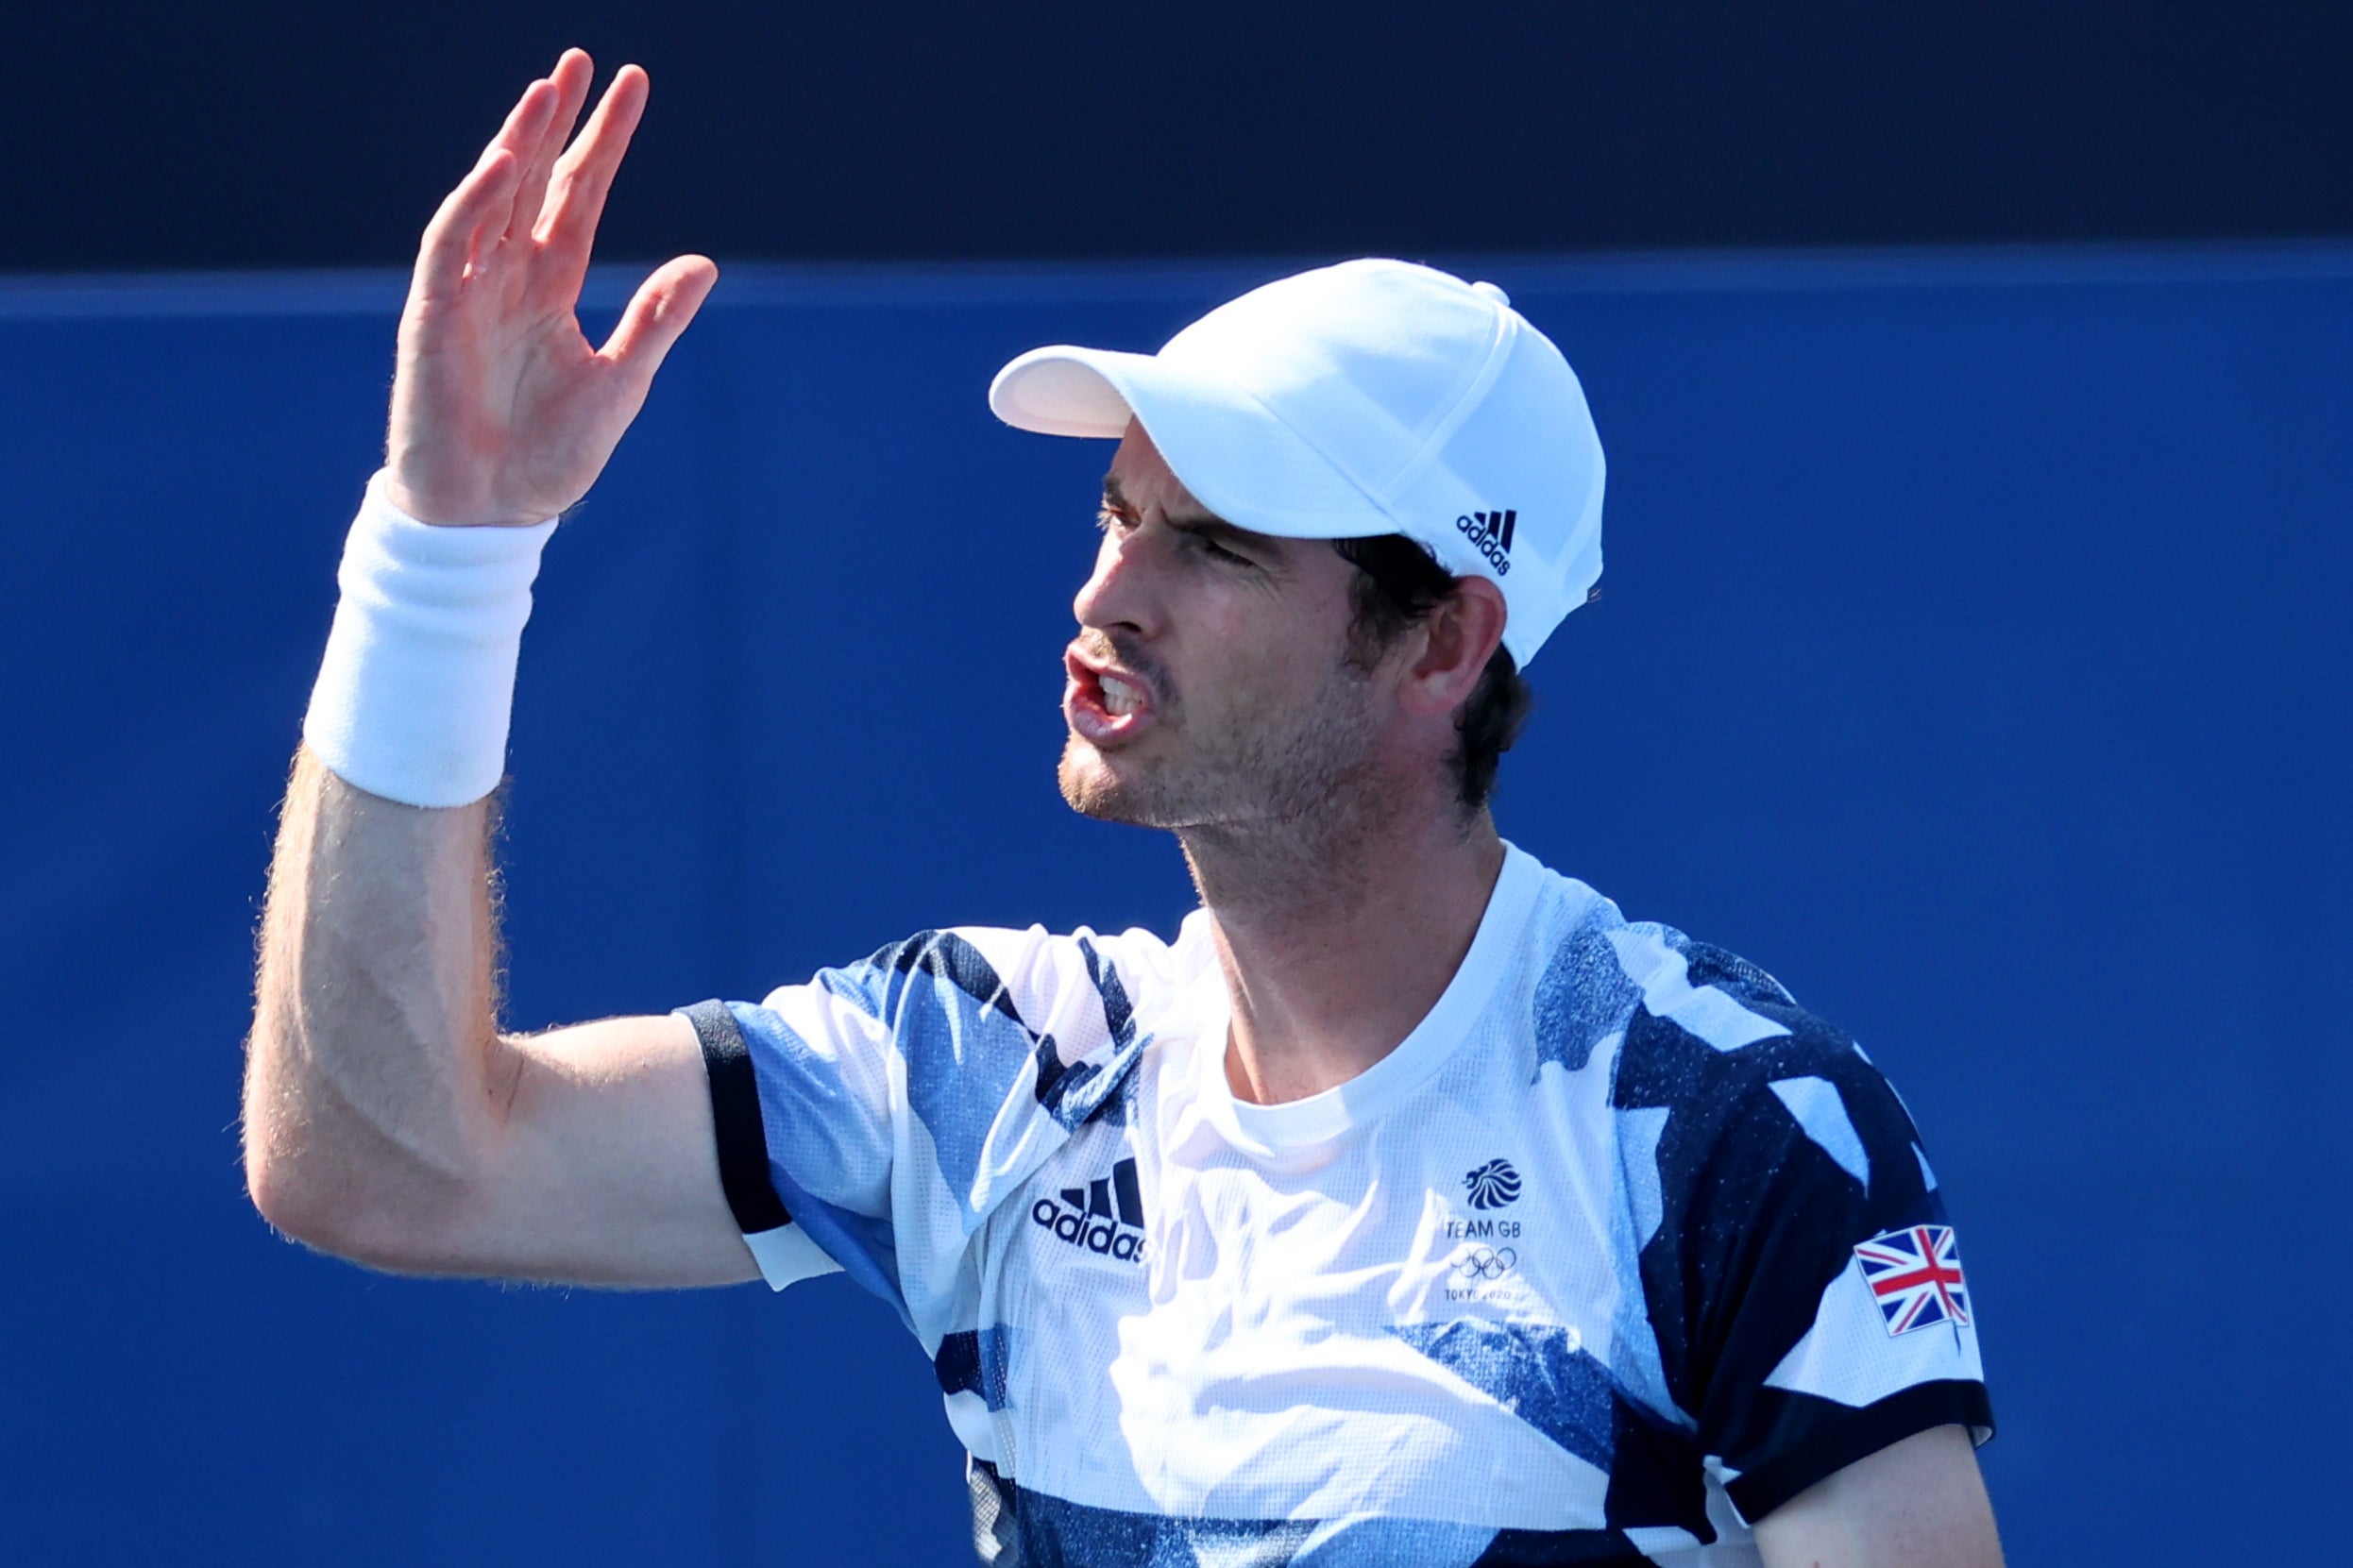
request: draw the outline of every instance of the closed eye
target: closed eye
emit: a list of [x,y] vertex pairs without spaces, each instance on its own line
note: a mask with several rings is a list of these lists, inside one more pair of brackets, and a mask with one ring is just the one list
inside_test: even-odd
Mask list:
[[1172,520],[1170,526],[1180,533],[1187,548],[1222,564],[1258,569],[1261,564],[1253,557],[1222,542],[1227,535],[1226,524],[1210,520]]

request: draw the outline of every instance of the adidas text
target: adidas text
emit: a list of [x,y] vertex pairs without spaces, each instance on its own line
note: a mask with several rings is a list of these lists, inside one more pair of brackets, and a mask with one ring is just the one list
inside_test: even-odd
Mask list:
[[1148,1248],[1134,1159],[1126,1157],[1116,1163],[1110,1175],[1094,1179],[1085,1187],[1060,1189],[1058,1203],[1053,1197],[1041,1197],[1032,1205],[1031,1221],[1062,1241],[1121,1261],[1143,1263]]
[[1499,576],[1508,574],[1511,565],[1509,555],[1515,531],[1516,515],[1515,509],[1462,514],[1456,520],[1456,525],[1496,569]]

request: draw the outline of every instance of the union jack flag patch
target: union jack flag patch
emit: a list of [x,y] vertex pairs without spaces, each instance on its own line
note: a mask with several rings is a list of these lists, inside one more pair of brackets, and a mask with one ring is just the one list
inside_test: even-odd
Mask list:
[[1891,1337],[1949,1321],[1959,1327],[1971,1324],[1965,1283],[1952,1226],[1921,1225],[1886,1233],[1855,1246],[1853,1251],[1880,1307]]

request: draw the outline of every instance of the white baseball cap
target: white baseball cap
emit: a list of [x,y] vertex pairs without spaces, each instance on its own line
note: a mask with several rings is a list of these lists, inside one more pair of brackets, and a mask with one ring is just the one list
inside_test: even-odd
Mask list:
[[990,409],[1008,425],[1046,434],[1119,438],[1133,415],[1194,497],[1221,518],[1248,531],[1292,538],[1342,538],[1400,533],[1425,544],[1447,571],[1495,581],[1508,607],[1502,643],[1523,667],[1563,617],[1585,601],[1601,572],[1600,522],[1605,462],[1582,388],[1559,349],[1512,307],[1503,289],[1400,261],[1365,259],[1310,271],[1264,285],[1208,312],[1152,355],[1060,346],[1032,349],[1004,366],[990,388]]

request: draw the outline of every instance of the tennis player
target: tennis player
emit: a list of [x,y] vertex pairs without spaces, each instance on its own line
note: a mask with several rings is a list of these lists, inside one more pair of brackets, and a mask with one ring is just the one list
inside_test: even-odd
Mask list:
[[623,69],[574,138],[592,67],[575,51],[532,87],[428,228],[400,330],[388,448],[347,544],[339,606],[286,805],[267,913],[245,1106],[248,1181],[261,1212],[286,1233],[374,1268],[682,1288],[844,1271],[894,1307],[933,1360],[950,1421],[969,1450],[976,1548],[996,1563],[1991,1565],[2001,1557],[1972,1443],[1990,1430],[1970,1294],[1935,1176],[1903,1105],[1862,1053],[1753,965],[1618,909],[1500,839],[1486,801],[1528,701],[1520,671],[1599,577],[1602,454],[1575,376],[1499,289],[1397,261],[1359,261],[1278,280],[1213,311],[1153,355],[1048,347],[1017,358],[990,390],[998,414],[1024,429],[1115,442],[1065,674],[1062,793],[1080,812],[1175,833],[1203,901],[1178,932],[932,931],[764,997],[517,1037],[499,1027],[487,799],[501,777],[516,657],[541,547],[595,480],[717,274],[698,256],[656,270],[601,348],[584,341],[573,313],[602,203],[647,97],[643,72]]

